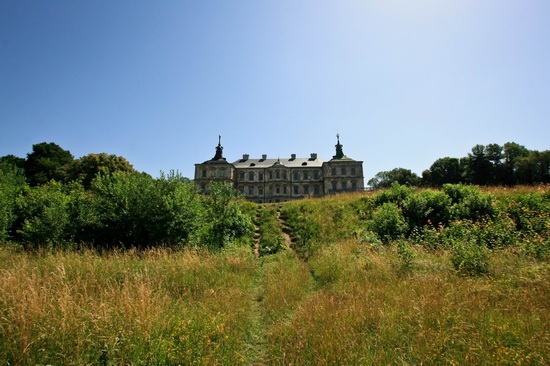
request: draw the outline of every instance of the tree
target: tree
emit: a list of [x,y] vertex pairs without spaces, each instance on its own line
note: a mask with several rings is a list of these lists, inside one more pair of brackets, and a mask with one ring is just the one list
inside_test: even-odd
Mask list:
[[433,163],[429,170],[423,172],[423,184],[431,186],[441,186],[446,183],[450,183],[454,184],[462,182],[462,169],[458,158],[445,157],[437,160]]
[[368,185],[374,188],[389,188],[395,182],[401,185],[412,186],[419,186],[421,182],[421,178],[410,170],[402,168],[396,168],[390,171],[382,171],[376,174],[373,178],[368,181]]
[[28,154],[25,163],[25,173],[28,181],[31,186],[36,186],[48,183],[51,180],[53,180],[64,183],[68,182],[70,177],[70,171],[73,160],[72,154],[68,151],[63,149],[55,143],[47,143],[42,143],[33,145],[33,152]]
[[485,185],[489,183],[491,164],[488,159],[485,146],[480,144],[476,144],[472,149],[467,158],[466,174],[466,178],[469,183],[480,185]]
[[22,169],[20,169],[8,162],[0,162],[0,242],[10,239],[12,232],[12,227],[16,220],[16,205],[17,199],[21,193],[28,189]]
[[72,179],[81,181],[85,188],[89,188],[93,179],[99,174],[106,175],[110,175],[117,171],[124,172],[136,172],[132,166],[124,157],[115,155],[109,155],[105,153],[94,154],[92,153],[75,160],[71,170],[71,175]]
[[491,164],[489,182],[494,185],[502,184],[503,180],[504,172],[502,163],[504,156],[503,151],[503,147],[497,144],[488,144],[486,147],[486,153],[487,159]]
[[8,164],[21,169],[24,169],[25,163],[25,159],[9,154],[11,155],[7,155],[0,157],[0,164]]
[[516,160],[521,157],[525,157],[529,155],[529,150],[523,146],[518,144],[514,142],[509,142],[504,144],[504,180],[505,184],[512,185],[517,183],[516,170]]

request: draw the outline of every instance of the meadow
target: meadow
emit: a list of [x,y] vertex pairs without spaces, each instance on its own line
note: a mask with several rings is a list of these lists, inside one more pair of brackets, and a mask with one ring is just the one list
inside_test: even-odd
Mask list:
[[385,191],[302,200],[276,205],[243,204],[245,213],[253,216],[257,233],[215,250],[196,247],[129,250],[53,249],[30,251],[9,243],[0,246],[0,364],[13,365],[43,364],[274,365],[368,365],[372,364],[419,365],[547,365],[550,352],[550,271],[548,252],[550,224],[549,187],[481,190],[473,187],[450,186],[442,190],[415,191],[399,185]]

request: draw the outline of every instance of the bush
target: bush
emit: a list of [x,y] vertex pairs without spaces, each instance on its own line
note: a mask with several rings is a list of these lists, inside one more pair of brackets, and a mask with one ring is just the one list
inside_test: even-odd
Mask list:
[[210,187],[209,195],[205,197],[204,201],[205,209],[201,221],[201,225],[197,238],[199,244],[212,249],[222,248],[232,240],[253,234],[254,228],[251,217],[243,213],[240,207],[240,203],[237,199],[237,192],[232,188],[220,183],[212,183]]
[[489,269],[487,249],[484,246],[480,245],[473,240],[467,240],[465,241],[457,240],[453,245],[450,259],[453,266],[460,274],[472,276],[487,274]]
[[403,207],[404,203],[408,197],[412,195],[413,189],[404,185],[400,185],[397,183],[393,183],[390,189],[385,190],[378,194],[375,198],[375,203],[379,206],[385,203],[393,203],[399,207]]
[[449,223],[451,206],[451,200],[449,196],[443,192],[430,190],[426,190],[419,193],[413,194],[408,197],[404,204],[403,210],[403,214],[407,221],[409,226],[409,229],[412,230],[416,227],[421,227],[427,225],[431,225],[438,228],[441,225],[446,225]]
[[31,248],[63,246],[72,239],[69,235],[70,230],[68,230],[71,220],[69,209],[71,197],[65,191],[65,187],[61,184],[53,181],[42,186],[33,187],[25,194],[20,196],[17,201],[18,205],[17,209],[19,218],[21,225],[17,231],[19,237],[27,248]]
[[372,220],[369,221],[368,226],[369,229],[378,235],[381,240],[386,243],[401,237],[407,232],[407,225],[400,210],[396,204],[387,202],[383,204],[374,211],[373,214]]
[[467,186],[459,184],[445,184],[443,187],[443,192],[447,194],[452,200],[451,217],[453,219],[462,219],[477,221],[488,219],[493,219],[498,212],[493,204],[493,199],[491,195],[482,193],[478,187],[474,186]]
[[17,218],[16,211],[17,197],[28,188],[28,187],[25,181],[23,170],[16,167],[10,164],[2,163],[0,166],[0,242],[10,239],[12,232],[12,228]]

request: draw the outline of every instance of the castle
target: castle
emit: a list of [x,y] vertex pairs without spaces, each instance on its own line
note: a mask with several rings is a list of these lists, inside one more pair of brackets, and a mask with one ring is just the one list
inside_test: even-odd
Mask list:
[[297,158],[295,154],[291,154],[291,158],[279,159],[268,158],[265,154],[259,159],[251,159],[248,154],[244,154],[242,158],[229,164],[223,156],[223,149],[220,136],[215,155],[212,159],[195,165],[195,184],[206,193],[208,189],[208,183],[213,182],[221,182],[235,187],[247,200],[259,203],[281,202],[308,197],[318,197],[343,192],[360,191],[364,190],[364,182],[362,162],[351,159],[344,155],[342,145],[337,134],[336,154],[328,161],[323,161],[313,152],[309,158]]

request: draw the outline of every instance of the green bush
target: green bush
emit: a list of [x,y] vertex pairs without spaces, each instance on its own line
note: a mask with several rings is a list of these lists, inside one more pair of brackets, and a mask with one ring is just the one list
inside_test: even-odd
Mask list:
[[411,194],[404,203],[403,214],[408,223],[410,231],[417,227],[421,227],[427,225],[431,225],[435,227],[448,224],[450,219],[451,204],[451,200],[449,196],[443,192],[431,190],[425,190],[419,193]]
[[493,203],[493,198],[491,195],[482,193],[479,188],[475,186],[467,186],[459,184],[445,184],[443,187],[443,191],[452,199],[451,218],[454,219],[479,221],[487,219],[492,219],[496,216],[497,212],[495,205]]
[[16,167],[10,164],[2,163],[0,166],[0,243],[11,238],[12,228],[17,218],[16,209],[16,205],[17,197],[28,188],[28,187],[25,181],[23,170]]
[[71,196],[65,192],[65,187],[60,183],[53,181],[44,185],[31,188],[26,194],[19,196],[17,202],[18,206],[17,209],[19,218],[21,225],[17,231],[18,236],[27,248],[51,247],[62,246],[66,245],[70,240],[68,227],[70,226],[71,220],[69,208]]
[[254,231],[254,227],[251,217],[245,214],[241,209],[241,205],[237,199],[237,193],[233,188],[221,183],[214,183],[210,185],[210,192],[204,199],[204,203],[205,209],[201,218],[201,224],[197,234],[198,244],[213,249],[221,248],[233,240],[239,238],[252,235]]
[[396,204],[387,202],[383,204],[373,212],[372,219],[368,223],[368,228],[379,236],[379,237],[385,244],[391,241],[402,237],[407,231],[407,225],[403,216],[400,210]]
[[400,185],[394,181],[390,189],[385,190],[376,195],[375,200],[376,205],[379,206],[385,203],[392,203],[402,208],[404,204],[408,197],[410,197],[413,193],[413,189],[404,185]]
[[489,270],[488,251],[483,245],[480,245],[473,240],[462,241],[461,239],[454,242],[452,247],[450,259],[453,266],[458,272],[464,275],[474,276],[487,274]]

